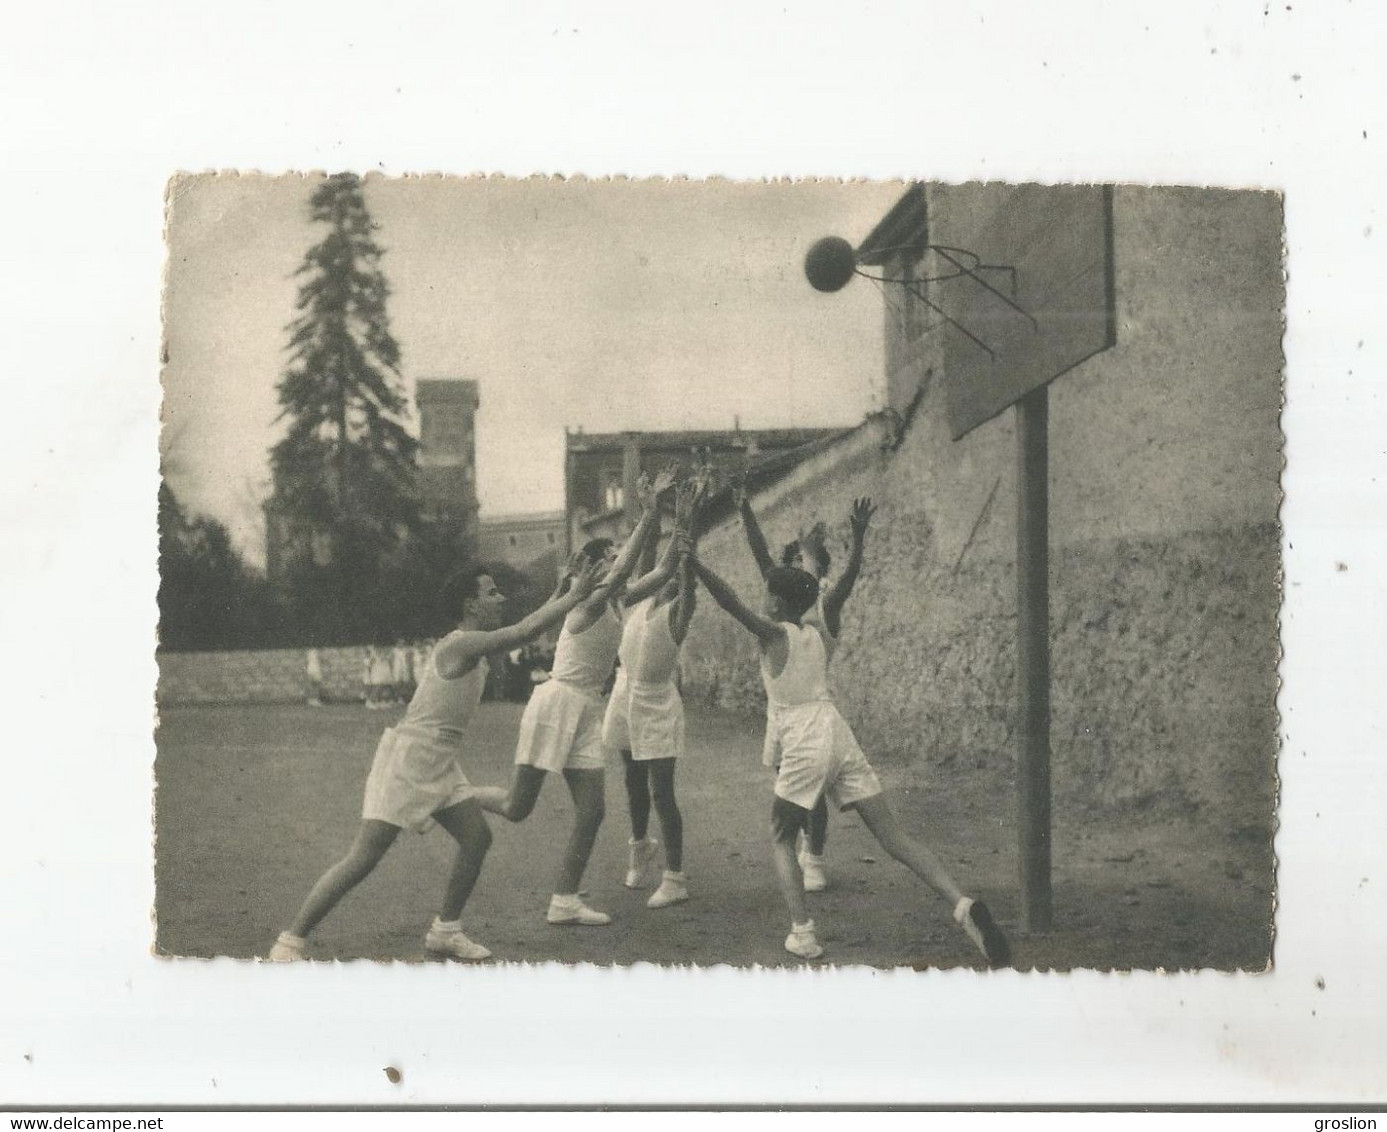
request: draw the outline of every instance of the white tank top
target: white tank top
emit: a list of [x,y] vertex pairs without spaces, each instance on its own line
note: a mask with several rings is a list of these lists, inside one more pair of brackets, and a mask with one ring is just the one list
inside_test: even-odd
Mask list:
[[399,726],[426,730],[451,740],[461,739],[480,701],[488,671],[488,662],[482,657],[468,673],[451,680],[439,676],[431,653],[421,673],[417,674],[418,684]]
[[623,629],[622,623],[608,603],[600,619],[576,636],[565,626],[560,635],[551,672],[553,679],[595,698],[600,698],[616,660]]
[[641,648],[631,675],[633,680],[643,684],[667,684],[672,680],[678,663],[679,645],[675,642],[670,626],[673,604],[667,603],[656,608],[651,602],[640,614],[645,622]]
[[811,702],[833,701],[827,682],[828,654],[819,630],[811,626],[797,626],[791,623],[780,623],[787,636],[788,655],[783,671],[774,677],[770,674],[768,657],[762,654],[761,670],[770,708],[783,708]]
[[652,597],[626,608],[618,654],[622,673],[629,679],[634,672],[637,664],[646,630],[646,615],[654,598]]

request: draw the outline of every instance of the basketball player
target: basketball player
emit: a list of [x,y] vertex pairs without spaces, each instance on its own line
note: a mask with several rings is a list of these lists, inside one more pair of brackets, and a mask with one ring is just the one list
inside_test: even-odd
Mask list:
[[[824,860],[828,830],[828,809],[826,799],[821,797],[811,812],[805,831],[799,840],[798,855],[806,892],[824,891],[829,883]],[[781,554],[780,566],[804,569],[806,564],[806,551],[819,587],[820,597],[804,619],[822,621],[822,595],[826,591],[830,557],[824,541],[824,526],[820,521],[805,535],[785,545]],[[743,479],[734,485],[734,499],[741,517],[750,549],[764,580],[775,566],[771,558],[766,540],[749,502],[745,483]]]
[[665,867],[659,886],[646,903],[653,910],[688,900],[689,895],[682,867],[683,824],[675,793],[675,764],[684,751],[684,710],[676,679],[679,655],[694,609],[694,581],[689,556],[695,509],[706,486],[706,478],[680,484],[677,495],[675,532],[653,577],[661,574],[659,592],[628,606],[619,654],[622,665],[608,705],[603,735],[607,748],[621,751],[632,832],[625,885],[631,888],[644,887],[659,844],[647,834],[652,803],[664,834]]
[[382,734],[366,785],[361,826],[347,854],[317,881],[288,930],[279,935],[268,956],[274,962],[305,958],[307,936],[349,892],[372,872],[404,828],[424,829],[433,820],[457,841],[457,853],[439,914],[425,937],[425,950],[434,955],[468,961],[486,960],[491,952],[462,933],[461,916],[491,842],[491,832],[459,762],[471,718],[478,705],[487,674],[487,656],[533,639],[587,600],[598,580],[599,564],[593,561],[578,571],[568,592],[512,626],[500,628],[504,598],[490,575],[479,568],[459,572],[443,585],[443,609],[460,618],[457,629],[441,640],[418,678],[418,686],[400,723]]
[[630,760],[629,715],[629,675],[636,662],[645,625],[643,613],[656,594],[675,573],[677,540],[671,536],[656,563],[656,553],[660,532],[658,518],[642,550],[637,580],[627,587],[618,603],[621,610],[622,631],[618,649],[618,665],[603,720],[602,737],[604,748],[621,754],[629,807],[632,814],[633,831],[637,829],[637,814],[644,813],[644,820],[639,823],[639,837],[634,832],[628,843],[628,867],[624,883],[629,888],[643,887],[648,869],[657,854],[658,842],[646,836],[649,811],[649,792],[647,776],[637,773]]
[[[768,705],[766,745],[779,755],[772,811],[773,855],[777,878],[791,916],[791,928],[784,947],[793,954],[811,960],[823,953],[806,907],[795,842],[820,796],[829,795],[841,810],[854,809],[883,848],[949,901],[956,921],[992,967],[1010,962],[1009,945],[983,902],[967,898],[931,850],[905,832],[884,797],[876,775],[835,706],[827,687],[827,667],[837,642],[840,613],[857,575],[853,565],[823,599],[823,623],[801,623],[818,598],[819,588],[812,575],[794,567],[778,567],[768,572],[764,617],[747,607],[719,576],[697,561],[695,570],[713,598],[757,638]],[[859,563],[872,508],[870,500],[858,499],[850,515],[854,562]]]
[[582,549],[587,562],[598,564],[604,571],[596,590],[564,619],[549,680],[536,688],[523,714],[510,789],[494,787],[478,790],[476,797],[482,808],[518,824],[532,813],[547,773],[563,773],[575,807],[574,825],[560,864],[547,915],[549,924],[596,926],[610,924],[610,916],[585,905],[578,892],[604,812],[605,772],[602,695],[615,664],[623,627],[616,605],[656,522],[659,498],[674,484],[673,470],[666,470],[651,485],[643,478],[640,486],[642,517],[618,556],[609,539],[594,539]]

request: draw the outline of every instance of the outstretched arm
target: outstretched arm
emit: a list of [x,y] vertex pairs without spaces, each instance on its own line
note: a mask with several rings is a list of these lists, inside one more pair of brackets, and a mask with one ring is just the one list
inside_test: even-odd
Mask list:
[[[626,590],[624,599],[627,605],[633,605],[659,591],[674,574],[677,558],[678,537],[671,537],[653,570],[631,583]],[[652,529],[652,537],[659,537],[653,533],[657,529],[656,525]]]
[[587,562],[574,577],[567,593],[550,601],[517,623],[492,631],[460,631],[452,634],[439,645],[435,655],[435,663],[439,674],[446,679],[454,679],[470,671],[481,657],[487,654],[510,650],[533,639],[562,620],[570,611],[589,597],[596,583],[597,563]]
[[833,637],[839,634],[841,610],[852,590],[860,572],[862,564],[866,530],[875,509],[870,498],[863,497],[855,501],[849,518],[852,534],[852,545],[849,559],[846,569],[823,600],[824,626]]
[[733,589],[723,579],[694,557],[694,568],[697,575],[715,601],[745,627],[753,633],[763,645],[769,645],[784,637],[784,630],[774,622],[756,613],[744,604]]
[[568,590],[572,579],[579,573],[585,560],[584,556],[580,550],[572,553],[561,573],[555,588],[546,601],[552,602],[556,600]]
[[734,497],[743,525],[749,546],[759,570],[763,576],[774,566],[766,540],[749,502],[745,485],[743,481],[734,488]]
[[678,566],[680,582],[679,593],[669,612],[671,635],[677,646],[683,644],[695,609],[696,588],[692,552],[687,550],[681,555]]
[[635,568],[644,541],[649,535],[658,517],[658,499],[674,484],[674,469],[667,469],[658,475],[653,485],[643,488],[642,516],[636,528],[627,540],[609,572],[590,597],[589,601],[592,606],[601,605],[619,592]]

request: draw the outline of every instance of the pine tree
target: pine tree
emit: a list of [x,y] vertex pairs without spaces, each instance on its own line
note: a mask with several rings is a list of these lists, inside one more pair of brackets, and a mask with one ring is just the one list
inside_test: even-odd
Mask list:
[[297,274],[304,277],[295,307],[301,313],[288,325],[290,362],[278,388],[281,418],[289,420],[286,436],[272,449],[273,495],[269,505],[272,569],[287,590],[301,617],[323,639],[357,639],[386,627],[377,624],[382,599],[402,566],[419,519],[415,440],[406,427],[411,408],[400,370],[400,349],[390,332],[386,304],[390,291],[379,265],[382,255],[357,175],[328,177],[314,192],[309,203],[312,222],[328,226],[326,236],[308,251]]

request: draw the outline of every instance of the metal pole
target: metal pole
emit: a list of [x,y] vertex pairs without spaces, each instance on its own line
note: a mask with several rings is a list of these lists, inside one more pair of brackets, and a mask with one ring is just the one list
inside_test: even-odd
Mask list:
[[1052,919],[1051,852],[1049,617],[1048,584],[1048,391],[1044,384],[1016,403],[1018,457],[1017,528],[1019,745],[1018,772],[1018,830],[1022,923],[1027,932],[1049,931]]

